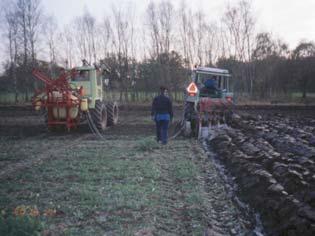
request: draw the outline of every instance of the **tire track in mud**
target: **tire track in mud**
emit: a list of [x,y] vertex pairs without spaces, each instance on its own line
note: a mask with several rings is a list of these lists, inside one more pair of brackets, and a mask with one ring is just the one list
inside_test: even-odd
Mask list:
[[[155,220],[155,227],[159,232],[170,233],[175,235],[178,234],[184,235],[191,234],[191,229],[186,217],[185,210],[188,207],[184,204],[176,207],[178,201],[182,202],[183,198],[183,192],[174,188],[176,185],[176,180],[171,174],[172,170],[170,167],[170,162],[172,162],[172,157],[170,156],[163,155],[163,153],[160,153],[161,158],[158,164],[161,172],[160,183],[161,183],[160,187],[163,194],[159,200],[165,204],[160,206],[156,210],[155,215],[157,216]],[[177,219],[178,223],[176,224],[169,222],[169,215],[173,219]]]
[[241,201],[236,195],[237,187],[234,182],[234,178],[230,176],[225,167],[218,162],[215,154],[211,149],[209,150],[206,142],[202,140],[201,144],[208,158],[206,162],[200,167],[208,174],[204,182],[204,188],[207,193],[207,200],[210,202],[208,212],[209,219],[210,224],[208,229],[205,233],[206,236],[219,235],[264,235],[264,230],[261,224],[260,217],[257,213],[250,209],[248,205]]
[[[212,158],[205,152],[197,141],[189,141],[189,147],[187,147],[184,156],[169,155],[170,150],[166,150],[165,153],[159,153],[160,157],[159,166],[161,173],[161,187],[163,195],[159,197],[164,204],[156,210],[155,228],[158,230],[157,235],[163,235],[167,234],[178,235],[191,235],[195,226],[191,215],[194,210],[199,211],[200,217],[199,221],[206,226],[203,230],[202,235],[208,236],[239,235],[254,235],[257,230],[255,222],[242,212],[240,208],[233,202],[231,194],[227,189],[222,177],[218,172]],[[187,196],[187,190],[181,188],[187,180],[178,178],[173,172],[180,167],[170,165],[170,163],[175,163],[179,160],[186,160],[193,163],[199,174],[195,176],[198,188],[200,190],[202,201],[202,207],[195,209],[185,203]],[[170,215],[172,219],[176,219],[176,223],[172,223],[168,222]]]

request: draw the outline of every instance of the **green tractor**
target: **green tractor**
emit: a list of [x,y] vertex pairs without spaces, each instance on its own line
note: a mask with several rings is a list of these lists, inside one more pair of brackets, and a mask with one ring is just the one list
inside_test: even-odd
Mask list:
[[88,124],[93,132],[99,134],[107,128],[105,127],[116,125],[118,121],[119,111],[117,102],[104,100],[104,87],[109,81],[107,77],[109,71],[105,69],[101,69],[95,66],[91,66],[85,63],[80,67],[76,67],[69,71],[63,71],[57,79],[50,78],[38,70],[34,69],[33,72],[34,77],[44,82],[46,87],[42,90],[36,92],[33,98],[33,105],[35,109],[39,111],[43,108],[45,109],[46,117],[46,122],[48,129],[53,130],[58,127],[63,126],[69,130],[77,127],[82,123],[87,121]]
[[108,82],[107,74],[108,70],[102,70],[93,66],[86,65],[74,68],[75,73],[72,76],[70,85],[83,89],[82,98],[87,98],[87,107],[98,130],[100,131],[104,131],[106,127],[118,124],[119,110],[117,102],[113,101],[104,101],[104,87]]

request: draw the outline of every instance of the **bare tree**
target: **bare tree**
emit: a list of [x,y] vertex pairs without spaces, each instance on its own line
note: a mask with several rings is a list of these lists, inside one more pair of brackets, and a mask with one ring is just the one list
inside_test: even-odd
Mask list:
[[188,23],[189,19],[188,18],[186,2],[183,0],[181,3],[181,5],[179,11],[179,23],[180,21],[179,30],[180,39],[182,46],[182,50],[184,57],[185,63],[187,68],[189,68],[190,64],[188,49]]
[[227,28],[229,34],[231,46],[234,50],[234,56],[241,61],[249,61],[252,55],[251,50],[252,43],[254,30],[255,26],[255,21],[252,15],[252,11],[251,2],[248,0],[242,0],[238,2],[237,6],[231,7],[233,6],[228,5],[223,18],[223,22]]
[[162,1],[159,6],[159,19],[161,35],[160,43],[161,51],[164,53],[169,53],[170,51],[172,35],[172,25],[173,15],[174,13],[173,6],[170,1]]
[[182,46],[182,51],[184,58],[185,63],[187,68],[191,68],[192,64],[196,63],[196,48],[197,38],[195,26],[197,24],[195,20],[195,15],[192,11],[187,9],[186,3],[185,0],[183,0],[179,9],[179,39]]
[[208,65],[214,65],[218,57],[218,52],[219,44],[218,46],[219,38],[217,35],[218,34],[218,30],[215,24],[208,24],[210,25],[206,25],[205,30],[205,55],[205,63]]
[[[232,55],[236,59],[242,62],[250,62],[251,60],[252,51],[253,35],[255,27],[255,21],[252,15],[252,8],[250,0],[240,0],[236,6],[232,6],[228,5],[222,20],[227,29],[229,38],[230,46],[234,51]],[[240,68],[241,77],[249,82],[244,83],[248,89],[246,89],[252,96],[253,88],[253,69],[249,63],[249,66],[244,66]]]
[[45,23],[45,34],[47,39],[47,44],[49,51],[49,55],[50,63],[55,64],[56,62],[56,44],[57,28],[57,24],[54,17],[52,16],[48,16]]
[[[36,84],[31,75],[31,68],[35,66],[36,58],[36,53],[38,42],[38,37],[40,33],[41,29],[42,15],[42,10],[40,6],[40,0],[14,0],[6,5],[7,10],[6,17],[9,21],[7,21],[8,25],[10,29],[11,33],[9,34],[11,39],[8,41],[11,41],[10,48],[10,58],[23,58],[21,68],[21,73],[19,76],[18,74],[14,75],[18,78],[21,85],[25,93],[26,100],[30,99],[29,98],[29,93],[31,88],[32,90]],[[18,59],[15,59],[10,61],[14,61],[14,65],[15,67]]]
[[62,65],[66,68],[72,68],[77,60],[79,59],[77,55],[81,55],[80,59],[82,59],[82,56],[81,54],[75,52],[76,47],[74,47],[75,45],[75,33],[76,33],[73,26],[71,25],[66,25],[63,29],[61,33],[59,33],[58,37],[58,41],[60,49],[60,55],[61,57],[59,61],[60,61]]
[[299,81],[299,85],[302,92],[302,99],[306,99],[307,92],[310,81],[314,78],[315,70],[314,66],[315,62],[315,46],[314,42],[301,42],[294,50],[292,54],[292,56],[294,61],[297,80]]
[[32,64],[34,64],[36,57],[36,45],[39,35],[41,32],[41,28],[43,21],[43,13],[40,0],[26,0],[26,22],[27,32],[30,49]]
[[28,60],[28,45],[27,28],[27,0],[18,0],[16,5],[17,9],[17,16],[19,24],[21,35],[20,37],[23,43],[23,59],[24,57],[23,63],[25,67],[26,67]]
[[91,15],[87,9],[85,9],[83,15],[76,18],[73,23],[75,30],[76,40],[78,49],[81,56],[81,59],[85,59],[88,60],[91,64],[92,60],[95,64],[97,61],[96,40],[96,22],[95,18]]
[[108,54],[110,49],[109,48],[111,40],[113,33],[113,29],[112,31],[110,19],[109,17],[105,17],[101,25],[100,26],[100,31],[99,29],[100,35],[100,47],[103,51],[103,57],[105,58]]
[[125,95],[125,100],[128,101],[128,90],[132,83],[130,73],[131,75],[130,61],[130,57],[135,53],[134,48],[134,29],[135,31],[133,12],[131,6],[128,6],[124,8],[117,8],[113,6],[112,10],[113,18],[113,30],[114,44],[118,58],[119,69],[120,77],[120,85],[121,89],[120,98],[121,100],[123,91]]
[[4,8],[4,19],[3,23],[5,37],[7,40],[9,47],[9,58],[10,76],[13,80],[14,89],[15,97],[15,101],[17,104],[18,100],[18,90],[17,71],[16,71],[18,56],[18,36],[19,30],[16,9],[14,3],[10,2],[2,2],[7,6]]
[[191,63],[195,63],[196,53],[196,46],[195,48],[196,42],[196,36],[195,29],[194,25],[195,25],[194,17],[192,11],[189,11],[188,14],[188,20],[189,18],[188,25],[188,49],[189,59]]
[[198,11],[195,15],[196,20],[197,18],[196,27],[196,38],[197,36],[196,45],[196,49],[198,61],[200,65],[203,65],[204,63],[204,54],[205,50],[204,48],[205,44],[204,43],[206,31],[207,25],[206,27],[205,19],[204,15],[202,11]]
[[158,21],[158,14],[156,6],[153,1],[151,2],[150,2],[146,10],[148,23],[147,24],[149,29],[149,33],[151,37],[152,46],[151,47],[153,51],[151,52],[151,56],[155,57],[159,55],[161,51],[160,46],[160,38],[161,38],[160,34],[160,29]]

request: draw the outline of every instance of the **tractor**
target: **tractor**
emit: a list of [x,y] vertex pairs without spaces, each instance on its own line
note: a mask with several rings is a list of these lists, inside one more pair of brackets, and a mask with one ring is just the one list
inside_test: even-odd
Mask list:
[[84,63],[82,67],[77,67],[67,71],[63,70],[58,79],[51,79],[37,69],[33,70],[34,77],[44,82],[46,88],[36,92],[33,98],[33,105],[36,111],[44,109],[46,112],[46,122],[49,129],[52,130],[62,126],[69,130],[77,127],[81,124],[87,122],[94,133],[101,133],[109,126],[116,125],[118,121],[119,110],[117,102],[107,101],[104,100],[104,85],[109,80],[105,77],[108,75],[108,70],[93,66]]
[[[232,111],[232,107],[234,103],[233,93],[230,90],[230,81],[231,75],[228,70],[208,67],[196,67],[192,72],[191,84],[186,88],[185,95],[184,118],[184,132],[185,136],[189,136],[200,137],[201,133],[201,129],[205,127],[209,128],[223,124],[231,117]],[[211,86],[207,86],[210,82]]]

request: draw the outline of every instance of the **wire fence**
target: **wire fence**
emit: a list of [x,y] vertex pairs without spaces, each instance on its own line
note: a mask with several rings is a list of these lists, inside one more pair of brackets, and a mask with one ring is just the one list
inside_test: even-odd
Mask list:
[[[147,103],[151,102],[154,97],[158,95],[158,92],[149,92],[145,91],[129,92],[109,91],[105,91],[103,95],[105,101],[118,101],[121,103]],[[6,92],[2,92],[1,94],[0,92],[0,104],[5,105],[26,104],[31,102],[30,100],[33,95],[34,94],[28,94],[28,99],[27,99],[25,94],[21,93],[17,94],[17,102],[16,99],[15,93]],[[184,99],[184,93],[181,91],[175,91],[177,92],[172,92],[170,95],[171,99],[175,102],[182,102]]]
[[[257,103],[257,102],[274,104],[289,103],[301,103],[308,102],[315,103],[315,93],[307,93],[307,99],[302,100],[302,93],[292,92],[292,93],[273,96],[263,99],[259,97],[250,96],[247,94],[241,93],[243,94],[234,93],[234,101],[238,104]],[[105,91],[103,95],[105,101],[117,101],[122,104],[135,103],[150,103],[154,97],[158,95],[158,92],[139,91],[133,92],[135,91],[122,92],[110,90],[111,91]],[[28,94],[28,100],[25,93],[21,93],[17,94],[17,103],[15,93],[5,92],[0,92],[0,105],[18,105],[29,104],[31,103],[30,99],[34,94]],[[173,102],[180,103],[184,102],[184,93],[181,91],[173,91],[170,96]]]

